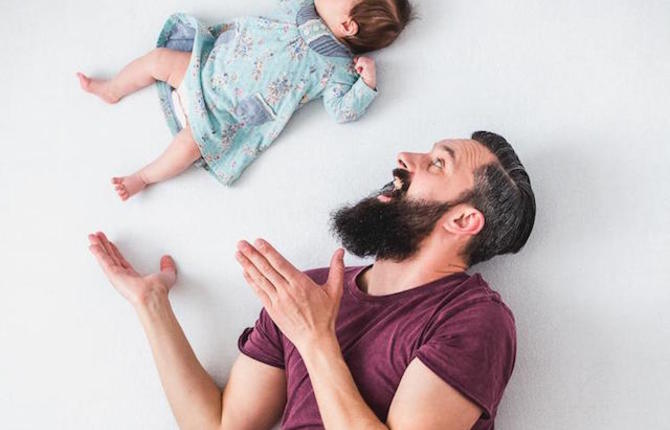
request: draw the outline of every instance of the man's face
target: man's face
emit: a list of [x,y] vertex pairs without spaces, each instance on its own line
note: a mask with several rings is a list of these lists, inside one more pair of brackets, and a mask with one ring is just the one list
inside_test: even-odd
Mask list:
[[[385,192],[378,197],[380,201],[387,202],[398,196],[405,196],[409,199],[443,203],[452,202],[474,187],[474,172],[478,167],[495,161],[495,157],[486,148],[476,141],[467,139],[447,139],[434,144],[430,152],[424,153],[415,153],[403,152],[398,155],[398,165],[394,173],[395,191],[391,193]],[[403,192],[397,192],[398,184]]]
[[496,158],[484,147],[474,140],[444,140],[435,144],[429,153],[399,153],[397,167],[393,171],[393,180],[372,197],[364,199],[354,206],[341,208],[333,216],[333,229],[349,252],[359,256],[374,256],[379,259],[404,260],[415,254],[424,240],[434,231],[437,223],[447,212],[458,204],[467,202],[467,193],[474,187],[474,171],[480,166],[493,162]]

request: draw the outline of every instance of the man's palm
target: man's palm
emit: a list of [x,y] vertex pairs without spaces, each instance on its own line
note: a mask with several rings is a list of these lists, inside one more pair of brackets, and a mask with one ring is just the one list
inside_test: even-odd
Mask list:
[[161,289],[168,291],[176,281],[176,268],[173,259],[168,256],[162,256],[160,263],[160,271],[146,276],[140,275],[124,257],[113,243],[107,239],[103,232],[89,235],[90,250],[94,255],[110,282],[121,295],[134,305],[140,302],[150,294],[152,290]]

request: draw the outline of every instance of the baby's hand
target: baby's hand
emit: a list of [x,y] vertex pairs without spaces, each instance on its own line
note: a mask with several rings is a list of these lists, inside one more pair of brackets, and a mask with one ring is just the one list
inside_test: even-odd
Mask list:
[[366,84],[372,89],[376,89],[376,70],[375,61],[371,58],[363,56],[354,58],[354,66],[356,71],[361,77]]

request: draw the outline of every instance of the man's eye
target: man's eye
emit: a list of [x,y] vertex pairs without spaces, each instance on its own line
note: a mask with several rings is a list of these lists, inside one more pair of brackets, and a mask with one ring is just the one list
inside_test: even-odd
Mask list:
[[437,158],[436,160],[435,158],[431,164],[433,166],[435,166],[441,169],[444,167],[444,161],[441,159]]

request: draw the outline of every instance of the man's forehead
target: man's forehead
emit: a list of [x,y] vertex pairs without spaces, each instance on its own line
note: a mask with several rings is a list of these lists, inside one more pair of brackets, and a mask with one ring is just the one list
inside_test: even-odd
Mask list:
[[469,146],[473,146],[477,144],[477,142],[473,140],[469,139],[444,139],[437,142],[433,145],[433,149],[446,149],[448,148],[454,151],[459,151],[462,147]]

